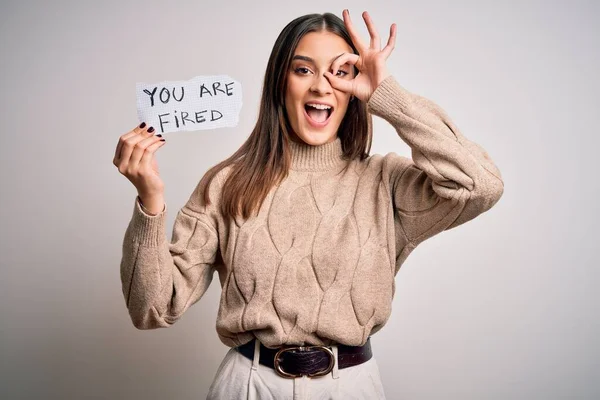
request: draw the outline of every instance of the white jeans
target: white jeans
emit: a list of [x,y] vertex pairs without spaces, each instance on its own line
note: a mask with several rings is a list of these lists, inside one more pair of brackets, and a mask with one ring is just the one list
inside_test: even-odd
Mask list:
[[260,342],[256,340],[254,360],[250,360],[233,348],[230,348],[220,365],[208,393],[207,400],[236,400],[240,399],[255,400],[281,400],[285,399],[294,400],[366,400],[386,399],[379,372],[378,366],[374,357],[362,364],[338,370],[337,356],[338,352],[337,346],[331,346],[336,360],[333,371],[325,376],[310,378],[304,376],[297,378],[283,378],[272,369],[259,363]]

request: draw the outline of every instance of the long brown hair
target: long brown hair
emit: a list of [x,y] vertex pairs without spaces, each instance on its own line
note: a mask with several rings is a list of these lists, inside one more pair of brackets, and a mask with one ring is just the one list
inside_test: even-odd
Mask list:
[[[245,220],[254,212],[258,212],[262,203],[273,186],[278,184],[287,176],[291,163],[289,147],[291,129],[284,105],[288,72],[294,52],[301,38],[308,33],[326,30],[343,38],[353,50],[354,54],[358,54],[342,20],[333,13],[311,14],[299,17],[290,22],[281,32],[274,45],[266,68],[257,123],[248,138],[233,155],[208,170],[200,182],[201,187],[206,188],[219,171],[231,165],[231,170],[222,188],[221,201],[221,212],[227,221],[241,214]],[[372,138],[372,117],[367,111],[366,104],[356,99],[350,102],[337,134],[340,137],[344,159],[351,160],[356,158],[365,159],[369,155]],[[205,204],[210,204],[209,191],[204,189],[203,196]],[[354,68],[354,77],[359,71]]]

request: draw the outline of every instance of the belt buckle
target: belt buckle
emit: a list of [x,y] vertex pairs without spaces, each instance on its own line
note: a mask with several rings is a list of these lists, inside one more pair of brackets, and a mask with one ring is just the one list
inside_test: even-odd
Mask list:
[[[311,377],[316,377],[325,375],[332,371],[335,363],[335,358],[332,350],[325,346],[297,346],[291,347],[283,348],[278,351],[275,356],[274,362],[275,370],[280,376],[287,378],[293,378],[300,377],[304,375]],[[285,352],[294,350],[305,351],[313,350],[314,349],[321,350],[328,354],[329,358],[329,365],[325,370],[316,372],[312,374],[295,374],[289,373],[283,370],[280,365],[280,355]]]

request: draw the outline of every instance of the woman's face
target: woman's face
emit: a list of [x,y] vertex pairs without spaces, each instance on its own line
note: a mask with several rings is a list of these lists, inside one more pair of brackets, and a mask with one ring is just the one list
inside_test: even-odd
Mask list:
[[[348,106],[350,95],[332,87],[323,73],[328,71],[333,73],[331,67],[334,60],[343,53],[353,53],[352,49],[339,35],[326,31],[311,32],[302,37],[295,51],[288,74],[285,102],[285,107],[292,130],[292,140],[313,145],[321,145],[332,141],[336,139],[339,126],[345,115]],[[353,80],[353,66],[346,64],[339,68],[337,76],[343,79]]]

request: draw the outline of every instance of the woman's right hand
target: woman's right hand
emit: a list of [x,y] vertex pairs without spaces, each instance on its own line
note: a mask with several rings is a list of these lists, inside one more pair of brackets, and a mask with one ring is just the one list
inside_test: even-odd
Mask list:
[[118,169],[120,173],[129,179],[136,188],[140,198],[162,197],[164,192],[164,184],[159,175],[159,170],[154,154],[166,142],[161,136],[153,134],[154,128],[143,123],[130,131],[122,135],[119,139],[114,156],[113,163]]

